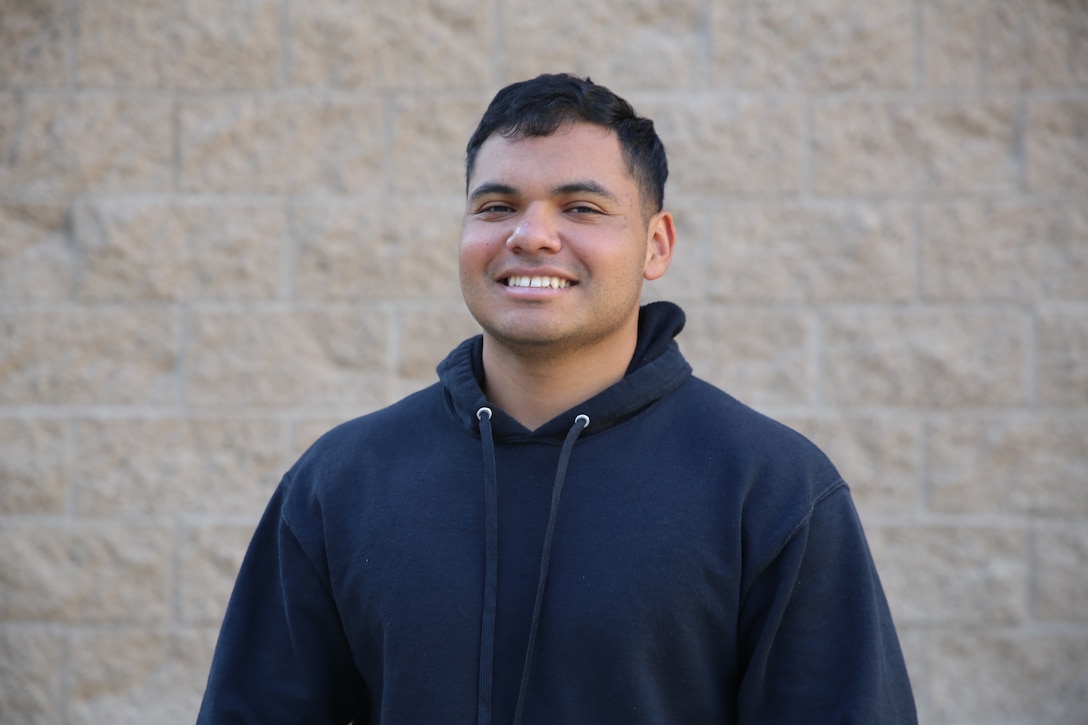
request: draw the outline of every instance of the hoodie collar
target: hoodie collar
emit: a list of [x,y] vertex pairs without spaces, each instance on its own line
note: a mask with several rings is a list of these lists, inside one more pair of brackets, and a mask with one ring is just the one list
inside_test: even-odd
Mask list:
[[491,425],[496,441],[530,437],[563,440],[577,415],[586,414],[593,422],[586,435],[598,432],[629,416],[679,387],[691,375],[691,368],[683,357],[674,338],[682,331],[686,318],[681,308],[673,303],[661,301],[648,304],[640,308],[636,349],[623,379],[531,432],[508,414],[489,405],[483,393],[482,334],[468,339],[455,348],[437,368],[451,411],[462,425],[478,435],[479,423],[476,413],[482,407],[492,407]]

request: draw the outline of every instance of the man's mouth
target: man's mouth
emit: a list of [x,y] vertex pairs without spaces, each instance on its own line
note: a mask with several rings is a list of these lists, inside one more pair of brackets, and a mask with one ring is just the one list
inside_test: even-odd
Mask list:
[[552,276],[511,276],[505,279],[506,287],[531,288],[540,288],[563,289],[571,286],[570,280]]

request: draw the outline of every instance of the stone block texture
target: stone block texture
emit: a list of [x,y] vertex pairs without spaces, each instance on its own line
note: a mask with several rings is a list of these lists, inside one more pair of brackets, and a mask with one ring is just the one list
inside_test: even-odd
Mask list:
[[614,88],[655,120],[671,157],[667,198],[680,234],[674,265],[645,298],[678,300],[690,317],[680,342],[700,376],[808,435],[831,455],[851,485],[904,643],[923,722],[935,725],[1084,725],[1088,711],[1088,2],[1081,0],[653,0],[629,2],[255,0],[222,4],[201,0],[0,0],[0,723],[183,723],[195,717],[222,613],[253,527],[284,470],[322,431],[429,384],[445,352],[478,329],[461,302],[456,271],[465,143],[488,99],[503,84],[547,71],[574,71]]

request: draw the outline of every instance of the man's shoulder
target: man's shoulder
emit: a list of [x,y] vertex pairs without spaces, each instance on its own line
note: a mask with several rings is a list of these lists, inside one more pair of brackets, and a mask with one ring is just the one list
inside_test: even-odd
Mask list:
[[798,432],[780,421],[761,411],[702,378],[692,375],[680,390],[684,398],[681,404],[706,424],[714,426],[720,430],[745,437],[750,442],[764,440],[773,445],[792,445],[815,448],[814,444]]
[[336,425],[317,438],[304,452],[291,470],[297,471],[311,467],[318,461],[328,463],[353,458],[359,451],[394,450],[409,445],[414,441],[425,440],[433,434],[435,427],[447,419],[441,386],[436,383],[413,393],[390,405],[364,414]]
[[[767,562],[795,532],[801,529],[824,502],[832,503],[838,515],[845,515],[850,506],[848,486],[832,461],[816,444],[798,431],[744,403],[713,385],[696,378],[687,386],[685,403],[695,417],[695,429],[688,425],[684,445],[699,446],[702,460],[716,469],[741,510],[748,551],[754,561]],[[689,451],[691,457],[696,458],[696,451]]]
[[679,408],[677,416],[683,420],[683,427],[698,446],[714,449],[733,466],[753,466],[767,473],[799,480],[807,480],[817,487],[833,485],[838,482],[839,474],[825,453],[806,436],[767,414],[756,409],[718,387],[694,375],[683,386],[676,401]]
[[409,491],[398,483],[418,477],[420,472],[439,465],[446,457],[434,456],[435,450],[450,449],[459,435],[440,387],[435,384],[409,395],[395,403],[336,425],[317,438],[286,471],[281,482],[281,514],[299,536],[304,529],[349,521],[375,499],[395,490]]
[[410,394],[391,404],[366,413],[333,427],[327,434],[335,437],[341,435],[350,435],[357,432],[386,430],[390,426],[425,423],[425,419],[433,418],[435,406],[443,400],[442,387],[438,382]]

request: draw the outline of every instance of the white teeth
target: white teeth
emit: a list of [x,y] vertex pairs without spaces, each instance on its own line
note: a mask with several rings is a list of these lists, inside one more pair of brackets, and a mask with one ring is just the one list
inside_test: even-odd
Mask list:
[[512,276],[506,279],[506,285],[510,287],[524,287],[562,289],[570,286],[569,280],[550,276]]

